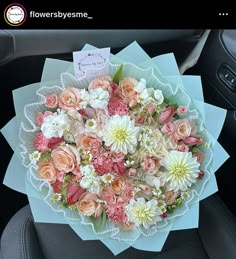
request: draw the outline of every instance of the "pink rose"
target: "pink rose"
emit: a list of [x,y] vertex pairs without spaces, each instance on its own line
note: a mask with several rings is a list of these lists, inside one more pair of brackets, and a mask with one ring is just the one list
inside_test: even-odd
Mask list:
[[94,158],[100,156],[102,151],[100,148],[94,148],[90,150],[90,153]]
[[203,143],[203,139],[202,138],[198,136],[191,135],[187,137],[188,138],[183,139],[183,142],[187,145],[191,146],[192,145],[196,145],[201,144]]
[[144,171],[148,171],[149,172],[153,171],[156,165],[154,160],[153,159],[149,157],[145,157],[143,162],[141,163],[141,167]]
[[93,216],[96,218],[97,218],[102,214],[103,210],[101,203],[97,202],[98,197],[97,196],[96,194],[92,194],[92,193],[87,192],[83,194],[82,195],[77,203],[77,207],[78,209],[83,215],[88,216]]
[[36,117],[36,121],[39,127],[40,126],[41,126],[44,120],[44,118],[46,118],[48,116],[54,114],[52,112],[48,111],[47,111],[43,114],[40,112],[37,113]]
[[127,103],[130,103],[131,99],[133,102],[136,98],[137,100],[137,93],[134,89],[134,88],[137,84],[138,83],[136,79],[128,77],[126,78],[125,78],[119,82],[119,86],[120,94],[121,98]]
[[165,124],[164,125],[161,130],[161,132],[167,135],[171,135],[173,134],[175,130],[175,125],[171,122],[169,122]]
[[179,145],[177,150],[183,152],[188,152],[189,151],[189,147],[187,145],[183,144],[181,145]]
[[37,151],[42,152],[42,153],[47,151],[50,150],[49,145],[48,147],[49,143],[49,139],[48,139],[44,136],[42,132],[39,133],[38,132],[34,140],[34,146]]
[[105,202],[106,200],[106,202],[108,205],[113,204],[117,203],[116,202],[116,197],[114,193],[107,189],[104,189],[102,193],[102,197]]
[[180,140],[184,139],[189,136],[190,136],[191,132],[192,129],[188,119],[179,119],[181,120],[177,120],[174,122],[176,130],[174,136],[177,141]]
[[166,191],[164,192],[165,196],[165,201],[167,205],[172,205],[175,201],[178,196],[178,193],[177,193],[173,191]]
[[65,110],[67,110],[74,109],[78,107],[80,102],[80,90],[76,88],[66,88],[59,96],[58,100],[59,102],[59,107]]
[[111,158],[113,162],[120,162],[124,159],[125,155],[123,153],[119,152],[112,152],[111,154]]
[[125,173],[126,169],[125,165],[124,164],[124,160],[123,160],[119,162],[114,162],[113,167],[114,171],[118,174],[121,175]]
[[161,124],[165,124],[169,122],[172,118],[175,112],[174,107],[175,106],[169,106],[169,107],[162,111],[159,116],[158,118],[158,122]]
[[46,101],[45,106],[49,108],[56,108],[58,105],[58,98],[56,94],[52,94],[47,96],[46,97]]
[[57,175],[57,171],[52,161],[53,160],[49,160],[41,159],[38,163],[38,169],[39,175],[43,178],[47,180],[51,183],[55,183],[56,181]]
[[80,163],[80,157],[75,147],[71,146],[58,146],[57,148],[53,150],[51,154],[52,160],[56,168],[60,171],[62,171],[66,173],[73,171]]
[[185,115],[187,112],[187,107],[185,106],[179,106],[177,110],[177,114],[180,115]]
[[127,115],[129,113],[129,109],[126,103],[120,99],[119,99],[115,97],[111,97],[108,103],[108,112],[110,116],[116,115],[117,114],[121,116]]
[[91,90],[93,90],[99,88],[103,89],[105,91],[109,91],[107,92],[112,93],[113,89],[111,85],[111,83],[112,79],[109,77],[99,77],[91,81],[88,87],[89,92]]
[[135,186],[131,185],[130,185],[126,186],[126,187],[122,193],[122,197],[125,201],[129,201],[133,198],[135,197],[135,193],[134,189],[135,191]]
[[85,191],[86,190],[82,189],[79,185],[70,185],[70,183],[67,187],[66,202],[70,205],[76,203],[80,198]]
[[134,168],[130,168],[128,172],[128,176],[131,177],[132,177],[136,176],[137,172],[138,171]]

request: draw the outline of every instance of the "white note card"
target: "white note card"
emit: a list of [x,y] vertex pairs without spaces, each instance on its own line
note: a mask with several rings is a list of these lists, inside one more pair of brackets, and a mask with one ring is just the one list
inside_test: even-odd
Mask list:
[[98,74],[97,68],[98,70],[99,68],[99,74],[108,75],[109,73],[109,64],[110,52],[110,48],[103,48],[101,49],[96,49],[83,51],[73,52],[73,58],[75,77],[79,78],[85,75],[85,74],[90,78],[95,78]]

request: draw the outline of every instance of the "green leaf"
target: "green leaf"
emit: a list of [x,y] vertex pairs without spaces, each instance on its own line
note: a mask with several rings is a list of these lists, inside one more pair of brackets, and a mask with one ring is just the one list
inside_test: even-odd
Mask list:
[[113,77],[113,83],[114,81],[117,85],[119,82],[123,77],[123,64],[121,64],[118,68],[114,76]]
[[105,211],[103,211],[99,218],[96,218],[92,216],[90,217],[91,219],[92,224],[93,222],[94,228],[97,232],[101,230],[106,223],[107,219],[107,216]]

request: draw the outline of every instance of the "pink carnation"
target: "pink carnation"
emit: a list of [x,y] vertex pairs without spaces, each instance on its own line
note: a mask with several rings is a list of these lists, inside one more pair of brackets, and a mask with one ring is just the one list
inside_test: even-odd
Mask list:
[[37,134],[34,140],[34,146],[36,150],[40,152],[44,152],[50,149],[48,145],[49,145],[49,139],[48,139],[43,135],[44,134],[40,132],[40,133]]
[[111,172],[112,170],[113,165],[113,161],[110,159],[109,154],[110,153],[103,153],[94,159],[92,163],[95,169],[95,170],[100,176]]
[[121,116],[127,115],[129,111],[129,109],[126,103],[120,99],[116,98],[117,97],[113,97],[109,100],[108,105],[108,111],[110,116],[116,115],[117,114]]
[[111,219],[115,224],[127,222],[127,216],[125,212],[125,206],[128,204],[120,197],[116,200],[118,201],[114,204],[109,204],[109,205],[105,207],[107,214],[110,220]]

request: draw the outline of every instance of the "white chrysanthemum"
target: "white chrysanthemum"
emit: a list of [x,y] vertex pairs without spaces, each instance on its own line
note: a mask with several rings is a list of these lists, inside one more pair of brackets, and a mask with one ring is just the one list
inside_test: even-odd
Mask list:
[[160,216],[162,213],[157,204],[157,201],[152,199],[152,200],[146,202],[144,198],[142,197],[135,200],[136,199],[131,199],[129,204],[126,207],[126,213],[128,217],[128,221],[135,223],[136,226],[142,226],[146,229],[147,229],[152,225],[153,225],[157,222],[163,220]]
[[94,131],[92,130],[96,129],[97,125],[97,123],[95,119],[88,119],[85,124],[85,127],[87,131]]
[[58,109],[58,111],[46,117],[43,122],[41,126],[41,130],[43,134],[46,138],[58,137],[62,137],[64,132],[65,131],[69,131],[70,129],[70,121],[66,113],[65,112]]
[[138,127],[135,127],[134,121],[130,119],[130,117],[126,115],[125,116],[113,115],[107,122],[104,129],[105,130],[103,139],[104,137],[105,145],[107,146],[111,146],[111,151],[117,152],[121,152],[125,154],[129,153],[127,152],[133,153],[135,150],[136,145],[137,147],[137,142],[139,131],[140,131]]
[[186,191],[195,181],[196,183],[196,178],[198,177],[199,169],[200,164],[197,162],[197,158],[192,156],[192,153],[190,152],[170,151],[164,158],[161,162],[162,166],[166,168],[166,172],[162,174],[162,180],[168,184],[168,188],[176,192],[181,191]]
[[35,151],[31,154],[29,154],[29,158],[32,163],[35,164],[38,162],[41,156],[41,153],[39,151]]
[[97,88],[95,89],[90,91],[90,98],[89,103],[91,107],[96,109],[98,108],[102,109],[106,108],[107,105],[109,100],[109,95],[108,91],[105,91],[101,88]]

